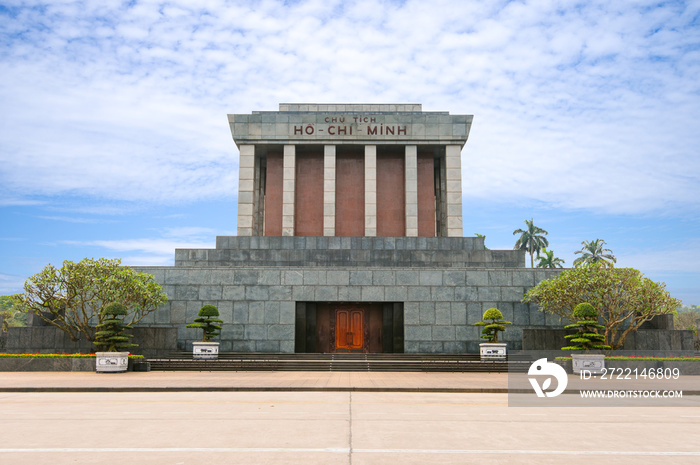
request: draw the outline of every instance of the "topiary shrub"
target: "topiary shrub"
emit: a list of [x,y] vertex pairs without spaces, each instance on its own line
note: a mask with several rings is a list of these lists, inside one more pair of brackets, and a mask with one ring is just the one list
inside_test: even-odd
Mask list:
[[490,308],[483,314],[482,319],[483,321],[475,323],[476,326],[484,326],[480,338],[487,339],[489,343],[498,343],[498,333],[506,330],[506,325],[512,324],[511,322],[502,320],[503,316],[499,310],[495,308]]
[[186,328],[195,328],[202,329],[203,333],[203,338],[201,342],[208,342],[215,336],[219,335],[222,327],[215,323],[223,323],[223,319],[215,318],[219,316],[219,312],[216,306],[212,305],[204,305],[198,313],[198,317],[194,319],[194,323],[188,324]]
[[97,325],[94,344],[99,348],[106,352],[117,352],[125,348],[136,347],[139,345],[128,342],[134,336],[123,332],[134,328],[124,323],[124,319],[128,313],[127,309],[122,303],[113,302],[106,305],[102,312],[102,323]]
[[572,314],[577,321],[573,324],[565,326],[565,329],[577,329],[576,333],[565,336],[568,341],[574,344],[562,348],[562,350],[573,350],[575,351],[582,350],[587,352],[594,349],[611,349],[609,345],[604,344],[605,336],[597,331],[606,327],[602,325],[598,324],[598,312],[590,303],[584,302],[578,304],[575,308]]

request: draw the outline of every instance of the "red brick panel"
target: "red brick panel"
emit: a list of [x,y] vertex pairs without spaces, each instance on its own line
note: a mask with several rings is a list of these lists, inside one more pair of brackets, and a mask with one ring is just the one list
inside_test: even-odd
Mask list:
[[282,230],[283,179],[283,158],[282,153],[270,153],[267,157],[264,216],[265,214],[265,223],[264,236],[282,236]]
[[295,236],[323,236],[323,231],[323,147],[305,150],[297,146],[295,184]]
[[399,146],[400,151],[396,150],[388,150],[382,154],[382,148],[378,146],[377,163],[377,236],[405,236],[405,161],[404,146]]
[[364,175],[364,147],[346,147],[338,146],[336,153],[336,181],[335,214],[335,236],[365,236],[365,198]]
[[431,237],[435,237],[436,219],[436,203],[435,192],[434,169],[434,162],[433,155],[429,153],[421,154],[419,152],[417,161],[418,173],[418,236]]

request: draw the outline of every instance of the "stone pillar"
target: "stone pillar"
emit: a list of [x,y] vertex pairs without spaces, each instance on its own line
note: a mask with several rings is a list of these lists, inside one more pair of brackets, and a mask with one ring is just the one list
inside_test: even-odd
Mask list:
[[335,212],[336,172],[336,147],[333,145],[326,145],[324,148],[324,196],[323,200],[324,206],[324,236],[335,236]]
[[295,145],[285,145],[283,149],[283,201],[282,224],[282,236],[294,236],[295,216]]
[[365,148],[365,236],[377,236],[377,177],[376,172],[377,164],[376,155],[377,151],[375,145],[367,145]]
[[462,206],[461,166],[461,147],[458,145],[446,145],[446,178],[447,212],[447,237],[463,237]]
[[241,145],[239,149],[240,150],[239,163],[239,183],[237,232],[238,236],[252,236],[254,223],[254,193],[255,149],[255,145]]
[[417,146],[413,145],[405,147],[405,195],[406,199],[405,212],[406,236],[418,236],[418,182],[417,159]]

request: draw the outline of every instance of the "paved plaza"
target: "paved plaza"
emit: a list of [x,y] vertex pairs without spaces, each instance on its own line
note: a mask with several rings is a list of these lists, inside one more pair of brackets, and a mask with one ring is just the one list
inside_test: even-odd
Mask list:
[[[192,464],[241,463],[366,464],[563,463],[572,464],[597,462],[609,464],[648,463],[696,464],[700,461],[697,433],[700,429],[700,408],[694,407],[508,407],[507,374],[306,372],[158,372],[115,375],[88,373],[38,373],[0,373],[0,422],[3,432],[0,456],[2,465],[87,463],[96,464]],[[692,396],[694,402],[700,407],[700,396]],[[236,385],[246,391],[229,391]]]

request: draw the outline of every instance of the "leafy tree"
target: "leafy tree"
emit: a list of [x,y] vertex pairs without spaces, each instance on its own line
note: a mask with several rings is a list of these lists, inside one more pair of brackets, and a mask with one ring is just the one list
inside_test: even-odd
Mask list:
[[489,308],[482,316],[483,321],[475,323],[476,326],[484,326],[480,338],[487,339],[489,343],[498,343],[498,333],[506,330],[506,325],[512,324],[511,322],[503,320],[503,315],[497,308]]
[[597,310],[605,329],[605,343],[615,350],[621,348],[628,334],[638,329],[644,323],[659,315],[673,313],[680,304],[680,300],[671,297],[665,289],[665,283],[657,283],[645,277],[638,270],[630,268],[607,268],[601,264],[594,264],[563,271],[553,279],[543,281],[526,293],[523,301],[538,304],[540,310],[563,317],[573,322],[577,321],[573,314],[576,305],[583,300],[591,304]]
[[219,316],[219,312],[216,306],[212,305],[204,305],[198,313],[198,317],[194,319],[194,323],[186,325],[187,328],[193,328],[202,329],[203,333],[203,337],[202,342],[209,342],[214,337],[220,334],[221,326],[215,323],[223,323],[223,320],[216,318]]
[[527,230],[518,229],[513,232],[513,235],[520,234],[514,246],[514,250],[525,250],[529,253],[531,260],[531,267],[534,267],[534,255],[536,252],[539,257],[539,253],[544,247],[550,246],[545,236],[549,233],[533,224],[534,220],[524,220],[527,226]]
[[24,293],[18,296],[18,304],[23,311],[34,311],[40,318],[66,332],[74,342],[79,340],[81,333],[89,342],[94,342],[94,329],[96,325],[102,324],[105,317],[103,311],[108,303],[117,302],[127,307],[127,314],[124,319],[127,325],[136,324],[167,301],[167,297],[152,275],[137,272],[131,268],[121,267],[119,259],[101,259],[95,260],[86,258],[78,262],[65,261],[60,269],[49,264],[40,272],[32,276],[25,282]]
[[678,309],[674,316],[674,326],[678,329],[692,330],[694,334],[697,334],[697,320],[700,320],[700,306],[695,305],[691,306],[685,306]]
[[598,315],[597,310],[589,303],[585,302],[577,305],[573,312],[573,317],[577,319],[576,323],[565,326],[565,329],[577,329],[576,333],[564,336],[573,345],[561,348],[564,350],[582,350],[587,352],[593,349],[610,349],[611,347],[603,343],[605,336],[598,333],[598,329],[604,329],[603,325],[598,324]]
[[122,349],[139,346],[130,342],[128,341],[134,336],[125,333],[126,330],[133,329],[133,327],[124,323],[124,319],[128,313],[127,309],[124,305],[114,302],[106,305],[102,312],[103,317],[102,322],[96,326],[95,340],[94,344],[107,352],[116,352]]
[[0,316],[2,319],[2,327],[0,331],[6,331],[11,327],[26,326],[27,317],[26,313],[21,312],[19,306],[16,306],[17,296],[2,295],[0,298]]
[[581,242],[583,246],[581,250],[575,252],[575,254],[581,254],[582,256],[575,259],[573,263],[573,267],[597,263],[601,263],[607,267],[613,267],[616,262],[616,258],[612,254],[612,250],[603,248],[605,241],[601,239],[596,239],[590,242],[586,241]]
[[538,256],[538,261],[537,268],[562,268],[565,261],[557,257],[554,257],[553,251],[549,251],[543,247],[542,252],[545,256]]

